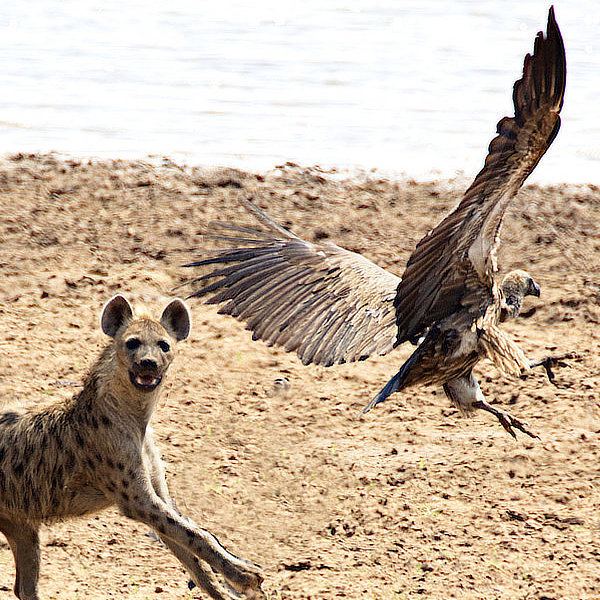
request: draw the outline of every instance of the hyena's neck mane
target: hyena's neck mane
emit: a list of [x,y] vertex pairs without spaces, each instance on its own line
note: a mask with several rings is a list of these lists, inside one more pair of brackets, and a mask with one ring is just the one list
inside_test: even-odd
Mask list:
[[[105,395],[104,391],[106,386],[100,373],[106,372],[106,366],[110,363],[112,359],[111,354],[114,354],[109,344],[102,352],[88,371],[83,380],[83,388],[68,399],[54,404],[50,410],[57,418],[62,412],[69,421],[75,417],[75,422],[94,422],[91,417],[94,413],[103,412],[100,406]],[[100,368],[103,364],[105,369]]]

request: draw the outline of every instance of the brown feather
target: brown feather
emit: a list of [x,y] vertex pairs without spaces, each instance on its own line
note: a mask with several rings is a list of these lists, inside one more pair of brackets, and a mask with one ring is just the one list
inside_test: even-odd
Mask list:
[[[453,313],[461,304],[461,294],[478,295],[482,305],[495,301],[491,291],[493,264],[502,218],[509,202],[535,167],[552,142],[558,131],[565,87],[566,65],[563,42],[551,8],[549,15],[546,38],[540,31],[536,38],[533,55],[527,55],[524,62],[523,77],[515,83],[513,94],[515,117],[503,117],[497,125],[498,136],[492,140],[484,167],[466,193],[458,207],[418,244],[407,264],[395,301],[398,335],[397,343],[417,337],[436,321]],[[456,278],[459,263],[469,265],[460,275],[466,284],[461,288],[458,281],[453,281],[451,295],[434,293],[436,289],[441,289],[447,280]],[[470,275],[473,270],[477,278]]]
[[[383,354],[393,349],[396,336],[393,302],[399,278],[360,256],[332,244],[315,244],[302,240],[278,225],[253,205],[246,203],[247,208],[269,229],[269,234],[234,224],[223,228],[240,235],[208,235],[236,246],[227,250],[213,253],[187,266],[200,267],[221,264],[225,266],[193,280],[197,288],[191,296],[208,296],[207,303],[222,304],[220,313],[230,314],[246,321],[248,329],[253,330],[253,338],[283,346],[288,351],[296,351],[304,362],[328,365],[365,358],[365,353]],[[366,318],[371,313],[378,318]]]

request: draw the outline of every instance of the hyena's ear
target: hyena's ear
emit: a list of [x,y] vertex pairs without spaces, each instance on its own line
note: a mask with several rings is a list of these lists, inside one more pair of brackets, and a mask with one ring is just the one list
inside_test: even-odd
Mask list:
[[191,326],[191,318],[189,310],[182,300],[176,298],[165,308],[160,318],[160,322],[167,332],[178,341],[180,341],[187,338],[190,332]]
[[101,325],[103,332],[109,336],[114,338],[120,327],[132,318],[133,312],[129,302],[121,295],[116,295],[107,302],[103,310],[101,321]]

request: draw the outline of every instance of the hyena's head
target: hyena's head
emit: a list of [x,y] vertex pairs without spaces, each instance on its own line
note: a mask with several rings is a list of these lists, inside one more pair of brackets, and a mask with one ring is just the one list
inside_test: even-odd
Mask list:
[[136,318],[129,303],[122,295],[117,295],[107,302],[102,313],[101,323],[103,332],[113,338],[117,364],[117,374],[123,379],[128,379],[128,384],[140,392],[147,393],[156,391],[173,359],[175,343],[188,337],[191,324],[189,311],[185,304],[179,299],[174,300],[167,305],[158,321],[144,316]]

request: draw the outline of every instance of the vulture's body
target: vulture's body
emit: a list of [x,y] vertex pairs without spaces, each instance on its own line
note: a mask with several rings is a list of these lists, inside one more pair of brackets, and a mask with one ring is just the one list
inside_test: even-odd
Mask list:
[[222,265],[208,274],[194,280],[196,296],[209,295],[208,303],[221,304],[220,311],[246,321],[255,338],[297,353],[303,362],[325,365],[361,360],[373,354],[385,354],[407,340],[419,346],[363,413],[399,390],[417,384],[441,384],[449,398],[465,412],[478,407],[493,413],[513,436],[512,426],[532,435],[518,420],[486,403],[471,368],[486,356],[507,374],[518,375],[531,366],[522,352],[498,327],[500,322],[518,315],[524,295],[539,295],[539,287],[525,271],[510,272],[499,287],[494,279],[499,234],[505,209],[552,142],[559,130],[566,75],[564,45],[551,8],[545,37],[541,31],[536,37],[533,55],[525,56],[523,77],[515,83],[513,95],[515,116],[501,119],[484,165],[456,209],[418,243],[401,279],[360,256],[332,244],[316,244],[305,241],[278,225],[250,203],[248,207],[265,226],[266,232],[228,224],[218,224],[232,233],[216,237],[236,247],[209,252],[208,256],[187,266]]

